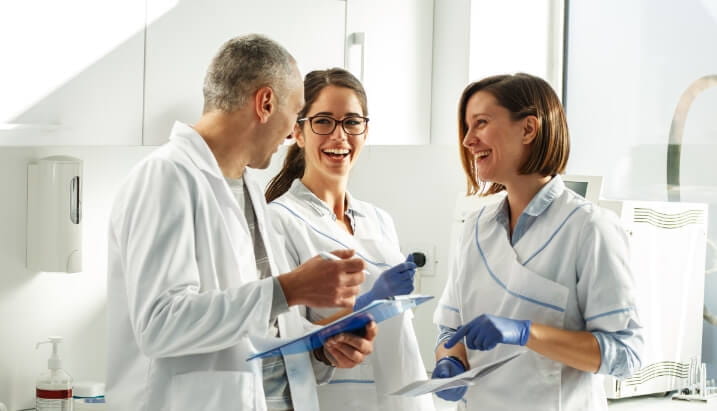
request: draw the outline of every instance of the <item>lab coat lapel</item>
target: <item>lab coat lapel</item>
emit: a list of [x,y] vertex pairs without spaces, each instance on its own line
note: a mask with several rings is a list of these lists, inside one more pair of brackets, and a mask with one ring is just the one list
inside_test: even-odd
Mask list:
[[185,152],[203,173],[209,183],[222,211],[222,216],[216,218],[222,218],[226,230],[224,234],[231,247],[236,264],[239,268],[238,278],[234,273],[224,273],[228,286],[235,286],[258,279],[252,241],[245,218],[232,192],[223,175],[213,154],[203,138],[190,127],[180,123],[175,123],[174,130],[179,130],[171,134],[181,150]]

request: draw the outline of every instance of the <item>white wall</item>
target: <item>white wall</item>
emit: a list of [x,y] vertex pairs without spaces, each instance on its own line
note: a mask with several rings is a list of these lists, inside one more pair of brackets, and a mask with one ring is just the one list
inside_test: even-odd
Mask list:
[[560,97],[562,90],[562,60],[563,14],[564,2],[560,0],[472,0],[470,14],[470,78],[475,81],[488,76],[508,73],[523,72],[538,76],[546,80]]
[[433,59],[431,93],[432,98],[431,117],[431,144],[445,144],[453,146],[456,140],[456,114],[458,101],[469,80],[470,20],[471,0],[434,0],[434,20]]
[[[111,201],[117,186],[133,165],[154,148],[136,147],[90,148],[86,147],[14,148],[2,147],[0,151],[0,173],[3,177],[3,200],[0,204],[0,317],[0,399],[12,410],[34,407],[34,390],[36,377],[46,369],[50,350],[46,344],[35,351],[35,343],[53,335],[63,336],[66,340],[60,347],[65,369],[77,380],[89,380],[104,381],[105,367],[105,338],[106,230]],[[26,180],[27,163],[42,157],[61,154],[80,158],[84,161],[83,206],[83,272],[75,274],[45,273],[30,272],[25,268]]]
[[358,198],[372,203],[386,210],[394,219],[403,251],[407,253],[412,251],[411,245],[435,245],[437,262],[433,276],[418,277],[416,293],[433,295],[437,298],[415,309],[414,323],[424,362],[428,370],[433,370],[433,350],[437,335],[436,328],[432,323],[433,312],[446,280],[449,254],[449,243],[453,212],[458,193],[465,190],[465,181],[460,163],[457,146],[445,145],[422,145],[418,146],[404,146],[366,147],[352,174],[349,186],[350,192]]

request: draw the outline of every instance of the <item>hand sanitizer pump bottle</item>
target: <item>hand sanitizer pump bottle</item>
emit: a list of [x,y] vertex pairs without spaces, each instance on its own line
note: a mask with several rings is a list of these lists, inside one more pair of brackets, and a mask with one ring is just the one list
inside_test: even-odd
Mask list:
[[73,411],[72,377],[61,368],[61,361],[58,355],[58,345],[62,341],[62,337],[50,337],[47,341],[37,343],[36,350],[42,344],[49,343],[53,345],[51,357],[48,360],[48,371],[41,374],[37,381],[36,388],[36,411]]

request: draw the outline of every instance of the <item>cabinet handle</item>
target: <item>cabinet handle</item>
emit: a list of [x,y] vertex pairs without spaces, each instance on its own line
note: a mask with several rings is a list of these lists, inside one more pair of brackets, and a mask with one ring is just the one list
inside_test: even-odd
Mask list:
[[364,81],[365,63],[366,36],[365,32],[355,32],[347,37],[347,44],[345,56],[345,60],[344,64],[346,69],[350,71],[350,51],[353,46],[360,46],[361,55],[360,64],[360,73],[359,78],[362,83]]

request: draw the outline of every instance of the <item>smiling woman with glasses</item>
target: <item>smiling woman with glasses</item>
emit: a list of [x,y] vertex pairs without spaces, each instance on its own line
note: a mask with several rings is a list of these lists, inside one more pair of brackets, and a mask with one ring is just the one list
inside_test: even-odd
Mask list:
[[[286,269],[297,266],[322,251],[352,248],[366,263],[366,276],[353,310],[360,309],[375,300],[412,293],[416,265],[401,254],[393,220],[386,212],[368,203],[358,200],[346,191],[351,169],[357,160],[368,136],[367,100],[363,86],[352,74],[341,68],[310,72],[304,80],[306,106],[301,110],[293,133],[296,143],[289,148],[282,170],[267,187],[268,219],[278,239],[283,239],[285,254]],[[369,359],[354,369],[334,369],[329,383],[318,387],[320,409],[349,411],[354,410],[433,410],[432,397],[395,397],[386,395],[416,380],[425,379],[426,374],[409,312],[385,322],[374,341],[374,350]],[[323,324],[340,315],[347,314],[333,309],[306,308],[306,316],[310,321]],[[315,360],[329,363],[334,362],[319,351]]]

